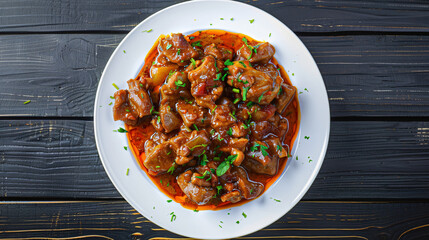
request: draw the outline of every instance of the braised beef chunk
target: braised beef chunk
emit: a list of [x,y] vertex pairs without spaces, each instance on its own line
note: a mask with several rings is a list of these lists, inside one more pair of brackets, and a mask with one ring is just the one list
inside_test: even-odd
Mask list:
[[222,75],[219,69],[216,64],[216,61],[213,56],[209,55],[203,59],[203,63],[195,69],[189,72],[188,76],[191,83],[191,94],[195,99],[198,105],[211,109],[211,110],[215,108],[215,101],[220,98],[223,91],[223,82],[219,80]]
[[[160,173],[168,171],[168,169],[172,166],[174,162],[175,154],[171,154],[171,150],[169,142],[165,142],[156,146],[151,149],[146,149],[147,153],[146,158],[144,162],[144,166],[154,174],[152,175],[156,175]],[[145,145],[149,148],[150,148],[151,144],[150,144]]]
[[138,115],[141,118],[145,116],[150,115],[150,109],[152,108],[152,104],[150,100],[149,96],[143,84],[140,84],[139,80],[134,79],[130,79],[127,83],[128,83],[129,89],[129,94],[128,96],[130,104],[133,109]]
[[214,43],[209,45],[204,48],[204,54],[208,55],[209,54],[213,56],[218,60],[222,60],[224,61],[228,59],[231,60],[233,57],[233,50],[227,47],[222,46],[218,46]]
[[128,90],[119,90],[114,94],[115,102],[115,103],[113,107],[113,113],[114,119],[115,121],[119,120],[123,121],[127,124],[133,126],[137,124],[138,120],[138,114],[131,106],[128,99]]
[[271,44],[258,42],[234,33],[216,34],[217,30],[197,32],[186,37],[181,34],[172,34],[159,40],[158,47],[148,54],[145,65],[137,78],[128,81],[128,89],[116,91],[113,109],[114,120],[123,120],[129,126],[127,136],[142,165],[157,185],[172,194],[171,198],[192,205],[215,205],[224,206],[228,204],[256,198],[262,194],[266,185],[281,169],[289,155],[289,148],[298,129],[298,105],[296,101],[296,88],[287,83],[287,78],[273,57],[275,50]]
[[188,198],[194,202],[199,205],[203,205],[207,203],[215,196],[216,192],[212,187],[205,187],[197,185],[192,183],[192,180],[193,172],[190,170],[187,171],[178,176],[177,181],[178,184],[181,189]]
[[233,65],[228,66],[230,74],[227,83],[231,86],[240,89],[241,99],[255,102],[262,105],[269,104],[277,95],[279,91],[282,80],[279,76],[275,79],[272,79],[267,73],[257,70],[250,65],[248,61],[235,61]]
[[237,54],[237,59],[235,60],[248,60],[252,63],[266,63],[272,58],[275,53],[275,49],[272,45],[267,42],[251,47],[249,46],[245,46],[240,49]]
[[187,65],[187,60],[188,62],[191,58],[195,58],[198,56],[198,52],[195,50],[193,48],[186,40],[182,34],[171,34],[171,36],[166,38],[162,39],[159,44],[158,49],[161,55],[165,55],[170,62],[175,63],[182,66]]

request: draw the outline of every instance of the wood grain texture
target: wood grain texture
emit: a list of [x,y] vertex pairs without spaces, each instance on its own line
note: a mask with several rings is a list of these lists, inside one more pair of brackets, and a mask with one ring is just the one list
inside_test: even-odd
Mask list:
[[[285,1],[255,0],[245,0],[244,2],[262,9],[268,12],[290,27],[293,31],[302,32],[368,31],[379,32],[383,31],[410,32],[429,32],[429,8],[427,1],[421,0],[401,2],[391,0],[382,2],[371,0],[364,1],[330,0],[326,1],[294,0]],[[111,1],[107,3],[102,0],[85,1],[69,0],[45,0],[37,1],[23,0],[21,1],[2,1],[0,5],[0,31],[4,32],[75,31],[128,31],[150,15],[164,8],[183,1],[161,1],[151,0],[147,1],[133,0]]]
[[[355,116],[402,116],[406,117],[421,116],[429,116],[429,36],[381,35],[379,36],[335,36],[301,37],[318,64],[327,87],[332,117]],[[0,101],[2,105],[0,109],[0,116],[62,116],[93,116],[93,103],[98,82],[105,65],[111,54],[125,34],[57,34],[31,35],[8,35],[0,36],[0,73]],[[299,74],[295,74],[292,69],[288,74],[299,80]],[[30,104],[23,104],[26,100],[31,100]],[[303,94],[311,94],[311,88],[308,93],[303,90]],[[284,66],[289,70],[295,66]],[[106,99],[106,106],[112,100]]]
[[[239,239],[356,239],[398,239],[402,240],[411,239],[425,239],[429,238],[428,224],[429,220],[429,203],[425,202],[404,203],[400,202],[321,202],[301,201],[287,214],[271,225],[257,232]],[[141,215],[124,201],[65,202],[1,202],[0,209],[1,216],[0,221],[0,238],[4,239],[53,238],[88,238],[98,236],[98,239],[172,239],[183,238],[157,226]],[[226,214],[222,221],[226,224],[234,224],[237,228],[246,227],[246,218]],[[171,205],[172,211],[179,206]],[[158,213],[155,208],[152,218]],[[215,224],[214,228],[223,229]],[[169,214],[164,217],[170,219]],[[177,220],[182,216],[178,215]],[[234,223],[239,220],[239,224]]]
[[[429,199],[429,126],[429,122],[333,122],[328,150],[321,172],[305,197],[306,200],[327,199]],[[106,175],[97,154],[94,139],[92,121],[55,120],[50,121],[0,120],[0,193],[1,199],[32,198],[64,199],[71,198],[87,199],[94,198],[121,198]],[[313,163],[307,161],[307,156],[298,156],[302,161],[300,166],[305,167]],[[309,144],[316,139],[308,132],[309,140],[302,139],[301,144]],[[118,146],[118,151],[124,151],[123,146]],[[296,161],[294,156],[291,161]]]

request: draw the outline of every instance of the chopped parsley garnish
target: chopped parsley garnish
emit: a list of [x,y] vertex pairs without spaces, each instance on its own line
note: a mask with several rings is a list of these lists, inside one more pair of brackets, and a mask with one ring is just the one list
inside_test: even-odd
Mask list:
[[169,50],[172,46],[172,44],[167,44],[166,49],[167,50]]
[[264,145],[258,144],[259,143],[254,143],[254,145],[249,149],[253,152],[255,152],[257,149],[257,147],[260,147],[262,154],[264,157],[267,156],[268,156],[268,152],[266,150],[269,148]]
[[237,121],[237,118],[235,116],[235,111],[232,112],[234,113],[229,113],[230,116],[236,121]]
[[216,170],[216,174],[217,176],[221,176],[227,172],[230,167],[231,164],[237,159],[238,155],[230,155],[220,164]]
[[222,79],[220,80],[224,81],[226,76],[229,74],[227,73],[225,73],[222,77]]
[[294,73],[292,73],[292,76],[294,76]]
[[249,89],[249,87],[245,87],[244,89],[243,87],[243,101],[246,101],[247,97],[247,93]]
[[271,33],[269,33],[269,37],[271,37]]
[[159,116],[157,116],[157,123],[159,124],[161,120],[161,117]]
[[214,135],[215,131],[214,129],[211,129],[210,134]]
[[199,212],[200,211],[196,209],[192,210],[195,212]]
[[240,90],[236,88],[234,88],[231,90],[235,93],[240,93]]
[[218,139],[219,141],[223,141],[224,139],[219,136],[221,135],[218,135]]
[[305,91],[309,92],[307,88],[304,88]]
[[241,100],[238,98],[236,98],[233,103],[236,104]]
[[174,212],[172,212],[170,213],[171,217],[171,222],[175,221],[176,219],[176,214],[175,216]]
[[236,220],[236,224],[239,224],[241,222],[237,221]]
[[235,63],[231,62],[228,58],[224,63],[224,65],[229,66],[233,65]]
[[216,79],[213,80],[216,81],[220,80],[222,74],[221,73],[217,73],[219,74],[216,74]]
[[192,36],[188,38],[190,39],[191,40],[192,40],[196,37]]
[[231,21],[235,20],[233,19],[235,18],[230,18]]
[[125,49],[124,51],[123,49],[123,53],[126,53]]
[[231,136],[232,136],[232,128],[230,128],[227,130],[227,134]]
[[196,145],[189,149],[192,151],[196,148],[199,147],[207,147],[207,144],[203,144],[199,145]]
[[243,212],[242,214],[244,218],[247,218],[247,215]]
[[173,164],[167,171],[167,173],[173,174],[174,170],[175,172],[175,167]]
[[298,156],[296,156],[296,160],[298,160]]
[[150,30],[145,30],[141,32],[145,32],[149,33],[154,30],[152,29],[148,29]]
[[202,47],[201,42],[202,41],[197,41],[191,44],[193,47],[197,46]]
[[112,83],[112,86],[116,88],[118,91],[119,89],[119,87],[114,83]]
[[224,20],[224,18],[220,18],[220,20]]
[[254,103],[250,101],[245,105],[249,108],[251,108],[252,107]]
[[218,196],[220,194],[220,190],[224,189],[223,188],[221,185],[218,185],[217,187],[216,185],[217,191]]
[[107,105],[112,105],[114,103],[111,102]]
[[126,174],[128,177],[129,173],[129,168],[127,168]]
[[130,112],[130,110],[128,109],[124,110],[127,112]]
[[196,67],[196,61],[192,58],[190,59],[192,64],[193,64],[194,67]]
[[27,104],[31,102],[31,100],[28,100],[23,103],[23,104]]
[[193,124],[193,127],[198,131],[199,131],[198,126],[197,128],[196,124]]
[[180,50],[180,48],[178,49],[176,54],[179,55],[180,55],[181,48]]
[[166,201],[169,203],[173,201],[170,199]]
[[217,108],[217,105],[213,108],[212,113],[214,113],[216,108]]
[[239,61],[240,65],[241,63],[243,67],[246,68],[247,68],[244,62],[243,61]]
[[258,99],[258,103],[260,103],[264,95],[268,90],[266,91],[264,91],[260,97]]
[[248,126],[247,125],[243,123],[242,125],[244,129],[248,129]]
[[184,82],[180,80],[176,80],[175,83],[176,87],[176,91],[179,87],[186,87],[186,83],[184,83]]
[[282,148],[280,145],[277,145],[277,151],[280,151]]
[[118,130],[113,130],[116,132],[125,133],[129,132],[128,131],[121,127],[119,127]]
[[250,23],[252,24],[254,21],[254,19],[249,20]]
[[[160,168],[160,166],[156,166],[156,168]],[[162,182],[161,181],[161,183],[162,183]]]
[[205,166],[207,164],[208,160],[207,155],[206,154],[202,154],[202,158],[200,164],[201,166]]
[[171,151],[170,151],[166,154],[169,155],[171,154]]
[[154,109],[154,106],[152,106],[150,110],[150,113],[151,115]]
[[122,147],[125,149],[123,150],[127,150],[127,147],[126,146]]
[[308,136],[303,137],[308,140],[309,139],[311,138]]

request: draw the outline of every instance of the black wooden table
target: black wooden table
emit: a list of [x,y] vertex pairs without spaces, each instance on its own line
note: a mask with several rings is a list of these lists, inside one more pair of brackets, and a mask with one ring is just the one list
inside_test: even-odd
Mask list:
[[[328,90],[332,118],[330,142],[324,164],[316,180],[301,202],[282,218],[268,227],[243,239],[429,239],[429,0],[394,1],[360,1],[338,0],[317,1],[297,0],[278,1],[252,0],[247,2],[272,14],[293,30],[307,46],[318,64]],[[113,239],[160,239],[181,237],[160,228],[142,216],[123,200],[108,178],[102,166],[95,146],[93,128],[93,104],[98,81],[108,59],[119,42],[137,24],[156,11],[181,1],[105,0],[80,1],[76,0],[0,0],[0,239],[90,238]]]

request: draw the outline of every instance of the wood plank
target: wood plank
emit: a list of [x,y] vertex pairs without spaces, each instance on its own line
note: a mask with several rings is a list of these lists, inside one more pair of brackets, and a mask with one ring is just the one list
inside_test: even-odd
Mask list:
[[[301,37],[317,61],[327,87],[332,117],[355,116],[403,116],[407,117],[420,116],[429,116],[429,111],[425,111],[429,106],[429,36],[408,36],[391,35],[387,36],[343,36]],[[93,103],[98,82],[104,67],[113,50],[124,36],[123,34],[49,34],[47,35],[12,35],[0,36],[0,50],[1,56],[0,73],[0,101],[3,105],[0,109],[0,116],[93,116]],[[26,100],[31,100],[30,104],[23,104]],[[294,73],[295,77],[300,77]]]
[[[239,239],[299,239],[303,238],[318,239],[423,239],[429,238],[428,226],[429,216],[428,210],[429,203],[425,202],[408,203],[404,202],[321,202],[301,201],[288,213],[273,224],[257,232]],[[184,239],[157,226],[141,215],[124,201],[98,201],[92,202],[84,201],[82,202],[3,202],[0,206],[1,217],[0,222],[1,227],[0,234],[1,239],[67,238],[128,239]],[[246,227],[246,218],[236,219],[231,215],[222,219],[226,225],[229,221],[234,225],[236,220],[241,221],[236,227]],[[218,226],[212,226],[217,228],[222,231]]]
[[[332,1],[307,1],[293,0],[289,1],[249,0],[240,0],[268,12],[290,27],[293,31],[302,32],[366,31],[411,32],[429,32],[429,6],[425,0],[399,2],[391,0],[382,2],[371,0],[354,2],[345,0]],[[50,0],[36,1],[25,0],[21,1],[3,1],[0,5],[0,32],[79,31],[128,31],[150,15],[166,7],[182,1],[151,0],[147,1],[133,0],[112,1],[107,4],[103,0],[83,1],[60,1]]]
[[[429,199],[429,147],[429,122],[356,122],[333,122],[331,128],[331,136],[326,158],[318,177],[305,197],[306,200],[327,199]],[[2,199],[31,198],[55,198],[59,199],[76,198],[80,199],[105,198],[121,198],[106,175],[98,157],[94,141],[92,121],[60,120],[17,120],[0,120],[0,195]],[[118,151],[124,151],[122,146],[118,146]],[[310,133],[310,139],[305,141],[314,141]],[[298,156],[302,159],[308,156]]]

